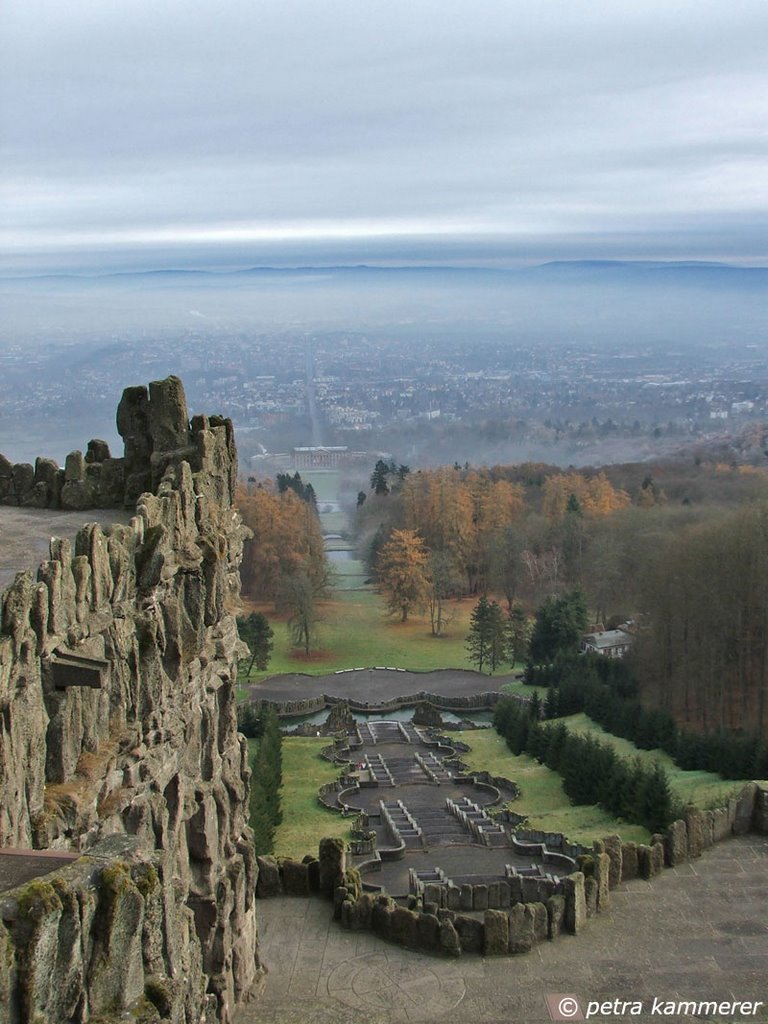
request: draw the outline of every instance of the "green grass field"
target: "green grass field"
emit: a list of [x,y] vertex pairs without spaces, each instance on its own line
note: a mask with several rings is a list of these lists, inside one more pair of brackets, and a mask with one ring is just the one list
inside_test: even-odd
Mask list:
[[[275,674],[302,672],[316,675],[329,673],[343,668],[382,666],[395,666],[414,671],[427,671],[443,668],[473,668],[466,655],[465,642],[469,619],[474,604],[472,600],[450,603],[449,610],[452,618],[445,636],[437,639],[431,635],[428,617],[416,617],[403,624],[388,615],[381,597],[371,587],[363,590],[337,591],[333,599],[321,603],[320,612],[321,620],[318,628],[319,648],[308,660],[292,649],[286,623],[275,616],[271,608],[263,606],[252,606],[266,614],[275,632],[274,649],[268,672],[251,674],[251,683]],[[512,670],[505,666],[494,674],[507,677]]]
[[563,790],[560,776],[526,755],[514,756],[504,741],[493,729],[463,732],[462,737],[471,747],[471,752],[463,757],[471,767],[510,779],[520,785],[521,797],[508,805],[512,810],[528,816],[530,828],[563,833],[572,841],[590,845],[593,840],[614,833],[620,834],[625,841],[648,842],[650,835],[644,828],[614,818],[597,806],[573,805]]
[[299,470],[303,484],[312,484],[318,501],[338,501],[340,474],[338,470]]
[[275,855],[300,859],[307,853],[317,856],[320,839],[327,836],[349,838],[350,820],[321,806],[318,801],[318,789],[322,784],[335,780],[339,773],[336,767],[319,757],[320,750],[330,742],[327,738],[284,737],[282,746],[283,764],[283,783],[281,792],[283,820],[276,834]]
[[610,734],[584,713],[560,719],[570,731],[580,734],[591,734],[600,740],[609,743],[619,755],[625,758],[639,757],[644,763],[651,764],[657,760],[666,771],[674,797],[683,804],[691,804],[705,809],[723,805],[729,796],[742,790],[746,783],[732,780],[724,780],[714,773],[702,771],[685,771],[677,766],[669,755],[660,750],[641,750],[630,741]]

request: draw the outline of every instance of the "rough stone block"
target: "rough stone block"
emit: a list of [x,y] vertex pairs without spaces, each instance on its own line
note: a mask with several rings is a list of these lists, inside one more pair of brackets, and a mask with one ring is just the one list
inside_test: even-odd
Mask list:
[[526,904],[518,903],[512,907],[509,913],[509,952],[514,954],[530,952],[533,944],[533,917]]
[[768,834],[768,784],[760,783],[756,787],[753,811],[753,820],[752,824],[755,831],[759,834],[765,835]]
[[389,939],[409,948],[417,948],[419,932],[418,928],[419,914],[404,907],[396,906],[392,912]]
[[393,910],[388,901],[386,902],[377,902],[373,908],[371,920],[373,931],[383,939],[389,940],[391,932],[391,925]]
[[271,856],[257,856],[258,873],[256,895],[260,898],[267,898],[279,895],[281,891],[280,873],[278,864],[275,858]]
[[35,472],[33,466],[27,463],[18,463],[13,465],[12,476],[13,491],[19,504],[21,504],[27,493],[32,490],[35,482]]
[[731,822],[729,818],[728,809],[724,807],[714,809],[712,813],[713,817],[712,820],[713,842],[718,842],[723,840],[731,835]]
[[473,908],[473,886],[469,884],[463,884],[460,888],[460,892],[459,909],[466,911],[471,911]]
[[623,868],[623,845],[619,835],[613,834],[604,838],[605,852],[610,856],[609,888],[614,889],[620,884],[623,876],[622,872]]
[[714,810],[706,810],[702,812],[704,824],[702,835],[702,850],[710,849],[714,842]]
[[285,859],[282,864],[282,870],[283,888],[286,895],[307,896],[310,894],[308,871],[307,865],[291,859]]
[[484,943],[483,930],[483,923],[477,919],[464,915],[458,914],[453,923],[458,934],[461,946],[463,952],[474,952],[478,953],[482,952]]
[[445,955],[452,956],[460,956],[462,952],[462,948],[458,934],[452,922],[448,920],[441,922],[440,929],[440,948]]
[[622,844],[622,881],[632,880],[638,876],[638,847],[636,843],[632,842],[626,842]]
[[455,911],[461,909],[460,902],[460,888],[452,884],[447,887],[446,902],[446,906],[451,910]]
[[84,458],[81,451],[77,450],[69,453],[66,457],[64,471],[65,469],[65,483],[84,481],[86,476],[86,470]]
[[353,902],[352,900],[352,907],[350,912],[349,925],[352,930],[366,930],[370,928],[372,923],[372,915],[375,902],[371,894],[366,893]]
[[518,875],[508,876],[507,883],[510,889],[510,905],[523,901],[522,876]]
[[321,839],[319,846],[319,868],[320,892],[330,897],[346,874],[346,863],[345,842],[339,838],[327,838]]
[[425,905],[427,902],[436,904],[438,907],[443,905],[444,893],[444,886],[436,883],[426,883],[424,887],[424,899]]
[[564,896],[556,895],[549,898],[546,905],[548,921],[547,937],[551,940],[555,939],[562,932],[566,905]]
[[666,865],[672,867],[684,863],[688,857],[688,843],[687,830],[685,821],[679,819],[670,824],[666,834],[664,844]]
[[430,952],[437,951],[440,947],[440,937],[441,923],[436,915],[425,913],[418,915],[417,924],[417,948]]
[[541,880],[537,877],[522,876],[522,902],[527,903],[531,903],[537,901],[540,895],[539,888],[539,884]]
[[729,809],[732,819],[732,830],[735,835],[742,835],[749,832],[753,821],[757,791],[757,783],[751,782],[746,785],[739,795],[729,801]]
[[20,504],[27,508],[32,508],[43,509],[49,507],[51,500],[50,488],[45,482],[39,481],[33,485],[32,489],[27,492],[20,500]]
[[665,860],[665,853],[663,844],[659,841],[651,844],[649,858],[651,877],[660,874],[664,866]]
[[591,917],[597,914],[598,910],[598,883],[594,877],[587,877],[585,880],[585,894],[587,917]]
[[651,857],[650,852],[651,848],[645,844],[638,844],[636,849],[638,870],[637,873],[640,878],[649,879],[652,875]]
[[499,909],[508,909],[511,904],[511,892],[510,887],[507,882],[503,880],[499,882],[499,901],[498,903]]
[[685,812],[685,818],[688,847],[688,858],[698,858],[704,848],[704,835],[705,825],[704,812],[692,807],[688,807]]
[[88,443],[84,460],[86,464],[101,463],[111,458],[109,446],[104,440],[98,439],[91,439]]
[[320,885],[319,866],[319,860],[307,854],[303,859],[302,863],[307,864],[308,881],[311,892],[319,892]]
[[587,914],[584,875],[580,872],[575,872],[563,880],[566,907],[565,912],[565,930],[572,934],[578,934],[585,926]]
[[500,905],[500,882],[492,882],[488,884],[488,905],[489,909],[499,909]]
[[507,914],[501,910],[487,909],[484,915],[484,944],[483,951],[486,956],[507,954],[509,945],[509,923]]
[[548,918],[547,909],[544,903],[540,902],[536,902],[526,907],[532,918],[533,937],[535,942],[545,941],[548,937]]
[[484,884],[478,884],[473,886],[473,909],[477,911],[484,911],[488,909],[488,887]]
[[609,884],[611,859],[608,853],[598,853],[595,858],[595,870],[594,879],[597,885],[596,904],[596,911],[600,912],[608,907],[610,902]]
[[334,892],[333,901],[333,915],[335,920],[340,920],[342,913],[342,905],[346,900],[351,899],[349,891],[346,886],[337,886]]

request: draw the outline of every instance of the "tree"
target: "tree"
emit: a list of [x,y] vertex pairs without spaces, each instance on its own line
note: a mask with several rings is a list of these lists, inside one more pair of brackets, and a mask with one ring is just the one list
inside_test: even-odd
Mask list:
[[484,594],[476,604],[470,619],[470,627],[466,642],[469,659],[478,666],[478,670],[482,672],[485,665],[489,665],[491,674],[503,659],[505,642],[503,613],[497,602],[490,602]]
[[250,806],[250,824],[254,834],[254,848],[257,855],[269,854],[273,851],[275,829],[282,819],[280,800],[280,787],[282,779],[282,763],[281,736],[277,717],[273,709],[267,708],[261,714],[261,735],[252,765],[252,772]]
[[391,471],[390,465],[381,459],[376,462],[374,470],[371,476],[370,484],[372,489],[376,495],[388,495],[390,490],[387,479]]
[[306,656],[310,655],[312,647],[316,645],[319,619],[317,601],[327,595],[329,584],[329,573],[317,574],[310,561],[305,565],[284,578],[278,600],[279,609],[288,613],[287,623],[293,645],[298,648],[302,648]]
[[446,600],[459,589],[459,571],[452,557],[446,552],[436,551],[429,554],[427,573],[428,581],[428,591],[427,600],[430,617],[432,636],[442,636],[446,624],[449,618],[446,614],[445,605]]
[[522,532],[517,525],[508,525],[493,536],[489,544],[490,580],[492,588],[503,592],[510,614],[523,581],[524,565],[522,556],[525,544]]
[[415,531],[397,529],[392,531],[390,538],[381,549],[376,566],[380,586],[386,597],[387,604],[391,612],[400,614],[401,622],[405,622],[412,611],[424,607],[427,602],[429,589],[427,571],[428,555],[423,541]]
[[560,598],[548,598],[537,611],[530,641],[530,656],[532,663],[537,664],[554,661],[558,654],[575,653],[581,636],[586,629],[588,620],[586,604],[581,591],[574,590]]
[[527,657],[531,632],[531,625],[520,603],[515,603],[510,610],[506,625],[506,640],[507,658],[512,667],[516,663],[524,662]]
[[249,677],[255,663],[259,672],[267,669],[273,648],[273,641],[274,633],[265,616],[260,613],[253,612],[246,617],[238,617],[236,621],[240,638],[249,648],[251,657],[245,677]]
[[290,483],[296,479],[286,474],[288,482],[283,493],[275,493],[271,486],[258,485],[249,492],[238,490],[237,505],[245,523],[253,533],[253,537],[245,543],[241,571],[244,592],[260,601],[277,600],[285,580],[293,573],[303,570],[309,574],[316,586],[327,585],[329,571],[318,517],[312,505],[298,495]]

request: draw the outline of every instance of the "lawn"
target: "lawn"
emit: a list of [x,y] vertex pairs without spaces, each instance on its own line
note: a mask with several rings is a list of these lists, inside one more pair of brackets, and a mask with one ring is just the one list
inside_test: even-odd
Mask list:
[[[431,636],[429,618],[420,616],[403,623],[388,615],[381,597],[371,587],[362,590],[336,591],[333,599],[320,603],[319,648],[308,660],[292,649],[285,621],[276,616],[270,606],[247,604],[246,613],[251,610],[262,611],[268,618],[275,632],[274,649],[268,672],[252,673],[251,682],[277,674],[301,672],[318,675],[346,668],[382,666],[395,666],[414,671],[427,671],[442,668],[473,668],[466,655],[465,641],[470,615],[475,603],[472,599],[450,603],[449,612],[452,617],[445,636],[438,638]],[[510,666],[505,666],[494,674],[502,677],[510,674]]]
[[283,772],[282,799],[283,820],[277,831],[274,855],[299,859],[308,853],[317,856],[320,839],[329,836],[349,838],[350,820],[323,807],[318,801],[318,789],[323,783],[334,781],[340,772],[330,763],[319,757],[320,750],[329,744],[328,738],[284,737],[282,747]]
[[311,484],[315,492],[318,502],[328,501],[337,502],[338,496],[340,473],[336,470],[299,470],[303,484]]
[[610,734],[584,713],[560,719],[571,732],[582,734],[590,733],[600,740],[611,744],[618,754],[626,758],[638,757],[648,765],[658,761],[666,771],[674,797],[683,804],[691,804],[705,809],[723,805],[729,796],[742,790],[746,783],[730,780],[723,780],[716,774],[703,771],[686,771],[678,767],[669,755],[660,750],[641,750],[630,741]]
[[515,756],[509,750],[504,740],[492,729],[462,732],[462,738],[471,746],[471,752],[463,757],[475,770],[483,769],[514,781],[521,787],[521,797],[510,804],[511,809],[528,816],[530,828],[563,833],[571,841],[591,845],[592,841],[609,834],[619,833],[625,841],[649,842],[649,832],[640,826],[625,823],[594,805],[572,805],[563,790],[560,776],[526,755]]

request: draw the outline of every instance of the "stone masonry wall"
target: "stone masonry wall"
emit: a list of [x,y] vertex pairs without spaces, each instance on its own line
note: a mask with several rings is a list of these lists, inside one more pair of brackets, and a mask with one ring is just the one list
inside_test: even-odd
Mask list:
[[[36,576],[22,572],[0,597],[0,847],[51,848],[89,852],[110,836],[135,836],[128,864],[117,863],[119,878],[96,872],[87,856],[66,869],[70,876],[48,890],[8,893],[2,904],[1,948],[14,951],[1,973],[12,990],[13,1020],[86,1021],[109,1005],[117,1016],[151,984],[168,995],[167,1019],[193,1024],[216,1019],[226,1023],[260,977],[254,901],[256,866],[247,825],[249,778],[246,741],[237,733],[235,711],[239,567],[246,531],[233,504],[237,467],[231,422],[219,417],[188,417],[182,382],[173,377],[124,392],[116,419],[126,448],[123,460],[84,460],[85,467],[102,466],[98,474],[68,462],[57,501],[77,482],[83,508],[100,501],[136,509],[131,525],[83,526],[73,545],[56,539]],[[127,989],[115,979],[93,984],[94,950],[113,940],[114,949],[133,948],[134,974]],[[50,1001],[44,963],[55,964],[73,991],[63,1010]],[[84,951],[69,962],[60,940],[67,909],[79,905],[80,936],[70,944]],[[151,867],[161,895],[149,902],[135,879]],[[30,942],[49,959],[32,972],[27,968]],[[105,915],[82,912],[105,892]],[[119,883],[120,899],[109,897],[109,886]],[[126,916],[117,915],[116,906],[134,907]],[[149,935],[142,956],[141,929]]]

